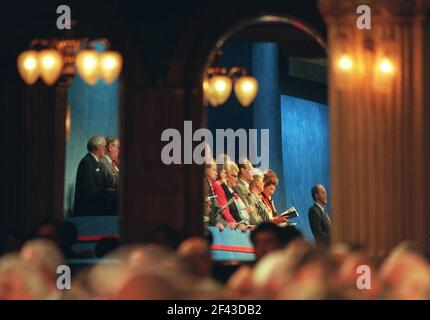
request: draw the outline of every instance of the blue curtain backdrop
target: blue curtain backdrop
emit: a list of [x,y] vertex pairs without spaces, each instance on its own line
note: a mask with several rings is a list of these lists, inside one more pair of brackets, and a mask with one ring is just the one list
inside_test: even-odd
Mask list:
[[286,199],[289,207],[294,205],[300,214],[298,221],[298,226],[305,235],[308,240],[313,241],[313,237],[310,228],[307,214],[309,208],[313,202],[310,191],[313,185],[320,183],[325,186],[330,197],[329,168],[329,162],[328,109],[326,105],[290,96],[282,95],[281,100],[282,130],[283,162],[286,190]]
[[[70,209],[73,209],[75,182],[78,164],[87,152],[86,145],[90,137],[96,134],[118,137],[119,133],[119,84],[118,79],[108,86],[99,80],[94,86],[87,85],[77,74],[68,92],[68,105],[71,110],[71,131],[69,139],[66,144],[64,208],[66,214],[70,213]],[[103,45],[99,44],[96,48],[99,52],[103,50]]]

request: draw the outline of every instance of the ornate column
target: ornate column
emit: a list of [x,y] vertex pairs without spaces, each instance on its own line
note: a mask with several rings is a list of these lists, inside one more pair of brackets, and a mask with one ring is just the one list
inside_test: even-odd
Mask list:
[[[372,256],[382,256],[403,240],[413,241],[420,249],[430,252],[430,215],[427,202],[430,195],[430,150],[428,146],[430,138],[429,112],[423,102],[430,96],[424,89],[424,74],[430,72],[429,65],[424,59],[425,30],[423,26],[424,15],[430,4],[428,0],[418,1],[382,0],[368,1],[346,0],[319,0],[319,7],[327,24],[329,56],[329,93],[331,166],[333,238],[334,242],[350,242],[364,244]],[[364,4],[371,8],[371,30],[361,30],[357,28],[357,7]]]

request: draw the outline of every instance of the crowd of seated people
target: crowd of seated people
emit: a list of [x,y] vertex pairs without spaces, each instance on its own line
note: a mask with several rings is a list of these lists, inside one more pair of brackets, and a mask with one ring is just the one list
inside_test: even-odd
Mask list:
[[[31,236],[24,237],[13,230],[0,231],[0,299],[170,299],[281,299],[430,299],[430,265],[426,257],[409,244],[399,244],[383,261],[366,255],[365,248],[348,244],[333,244],[321,247],[310,245],[295,227],[288,225],[286,217],[278,217],[272,197],[278,182],[276,175],[271,169],[264,173],[254,169],[248,160],[239,166],[225,156],[226,161],[213,162],[206,166],[207,215],[208,225],[251,231],[249,236],[255,250],[255,262],[243,263],[224,282],[215,277],[215,264],[211,257],[211,241],[210,232],[206,236],[181,239],[173,228],[166,226],[155,226],[147,244],[122,245],[117,238],[105,238],[96,243],[94,255],[75,251],[74,246],[78,238],[78,228],[71,222],[58,222],[52,219],[46,219],[37,226]],[[72,276],[70,290],[60,290],[57,285],[58,276],[57,268],[76,258],[98,258],[97,263],[76,271]],[[324,212],[326,193],[320,185],[316,185],[311,192],[317,206]],[[356,271],[364,265],[371,273],[368,279],[360,279],[361,274]],[[316,228],[322,222],[315,219]]]
[[207,192],[206,205],[206,223],[210,226],[216,226],[222,230],[226,227],[233,229],[239,229],[243,231],[248,229],[252,229],[263,222],[271,222],[275,224],[286,224],[288,221],[287,216],[277,215],[276,208],[272,197],[278,184],[278,177],[274,171],[268,170],[264,173],[254,168],[248,159],[242,159],[238,165],[226,155],[220,155],[218,163],[214,160],[207,164],[205,170],[205,191]]
[[[66,263],[64,254],[71,251],[61,249],[61,236],[55,223],[48,221],[38,228],[35,235],[18,246],[15,240],[8,240],[11,247],[0,256],[0,299],[216,299],[424,299],[430,299],[430,266],[428,260],[410,245],[402,244],[397,247],[381,262],[367,256],[363,248],[340,244],[323,249],[310,246],[293,226],[281,227],[270,222],[263,222],[251,232],[251,240],[255,248],[256,260],[253,264],[243,264],[224,282],[216,281],[213,275],[214,264],[211,258],[210,238],[194,237],[179,241],[179,237],[166,238],[167,228],[154,231],[153,243],[122,246],[104,254],[104,258],[98,263],[84,268],[72,275],[70,290],[59,290],[57,286],[57,267]],[[370,285],[364,290],[359,288],[357,270],[358,266],[367,266],[371,272]]]

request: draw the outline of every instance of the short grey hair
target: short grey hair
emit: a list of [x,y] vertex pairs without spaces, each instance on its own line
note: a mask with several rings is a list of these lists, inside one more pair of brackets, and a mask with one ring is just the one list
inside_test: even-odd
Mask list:
[[87,150],[90,152],[97,149],[98,146],[101,145],[106,141],[104,136],[99,135],[95,135],[90,138],[87,144]]
[[105,140],[106,140],[107,148],[108,148],[108,150],[110,145],[114,144],[118,145],[119,141],[119,138],[113,137],[106,137]]

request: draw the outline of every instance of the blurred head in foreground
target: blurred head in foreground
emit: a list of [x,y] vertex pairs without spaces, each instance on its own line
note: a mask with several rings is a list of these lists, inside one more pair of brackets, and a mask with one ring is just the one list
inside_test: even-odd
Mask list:
[[259,260],[266,255],[271,252],[275,250],[280,249],[284,247],[291,242],[300,238],[303,238],[301,234],[295,227],[289,226],[283,228],[276,225],[272,223],[261,223],[251,234],[251,240],[253,244],[255,249],[256,259]]

